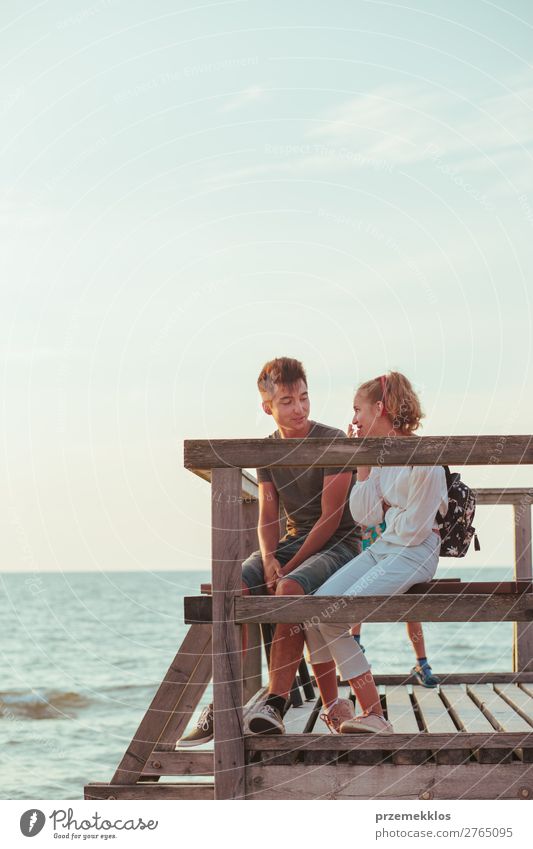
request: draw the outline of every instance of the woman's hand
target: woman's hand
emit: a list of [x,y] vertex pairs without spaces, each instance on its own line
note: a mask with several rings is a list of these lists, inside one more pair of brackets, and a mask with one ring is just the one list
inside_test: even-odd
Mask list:
[[347,429],[347,436],[350,438],[356,438],[357,436],[357,431],[352,422],[350,422]]

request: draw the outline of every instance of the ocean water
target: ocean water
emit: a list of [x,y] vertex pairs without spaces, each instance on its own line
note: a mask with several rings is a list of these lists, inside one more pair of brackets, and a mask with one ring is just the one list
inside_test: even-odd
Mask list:
[[[0,574],[0,594],[2,617],[0,648],[2,671],[0,686],[0,799],[80,799],[87,781],[109,781],[187,630],[183,622],[183,596],[198,594],[200,583],[210,580],[208,572],[173,572]],[[512,670],[512,623],[435,623],[424,626],[428,655],[435,672],[506,671]],[[375,674],[409,672],[415,658],[403,624],[374,623],[363,626],[362,641]],[[439,576],[453,575],[472,580],[512,580],[512,568],[485,568],[476,572],[454,565],[439,568]],[[203,704],[211,697],[208,689]]]

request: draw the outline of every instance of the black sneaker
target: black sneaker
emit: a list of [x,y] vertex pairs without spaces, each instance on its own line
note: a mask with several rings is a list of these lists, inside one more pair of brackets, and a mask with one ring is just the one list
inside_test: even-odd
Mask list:
[[191,733],[179,740],[176,747],[183,748],[192,747],[212,741],[214,737],[214,720],[213,705],[209,703],[202,711],[194,729]]
[[285,733],[285,729],[282,717],[280,713],[277,709],[270,705],[263,703],[249,713],[246,718],[246,725],[245,730],[255,734],[281,734]]
[[426,663],[420,665],[418,664],[412,668],[411,673],[414,676],[418,683],[427,688],[436,688],[440,684],[440,680],[437,676],[433,674],[431,667]]

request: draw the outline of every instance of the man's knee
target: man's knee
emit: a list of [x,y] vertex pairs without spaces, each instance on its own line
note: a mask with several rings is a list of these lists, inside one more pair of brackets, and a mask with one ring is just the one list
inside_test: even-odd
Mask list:
[[304,595],[305,591],[299,582],[289,578],[284,578],[277,583],[276,591],[276,595]]

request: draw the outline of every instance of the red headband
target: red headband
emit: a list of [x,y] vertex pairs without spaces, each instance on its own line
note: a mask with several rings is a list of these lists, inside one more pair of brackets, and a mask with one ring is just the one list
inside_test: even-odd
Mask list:
[[382,400],[383,406],[382,415],[385,415],[387,413],[385,397],[386,397],[386,376],[382,375],[379,379],[381,383],[382,391]]

